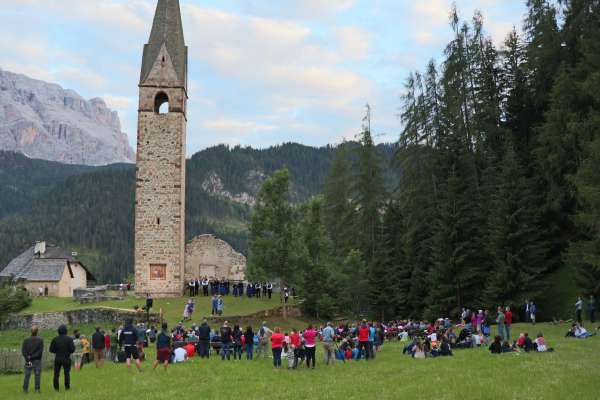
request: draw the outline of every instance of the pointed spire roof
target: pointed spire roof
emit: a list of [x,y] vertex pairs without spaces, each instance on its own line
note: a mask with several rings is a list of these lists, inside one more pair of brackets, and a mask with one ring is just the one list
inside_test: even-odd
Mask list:
[[179,2],[179,0],[158,0],[156,11],[150,36],[148,43],[144,47],[144,51],[141,71],[140,84],[144,83],[148,77],[164,45],[171,60],[180,85],[186,87],[187,85],[187,48],[185,44]]

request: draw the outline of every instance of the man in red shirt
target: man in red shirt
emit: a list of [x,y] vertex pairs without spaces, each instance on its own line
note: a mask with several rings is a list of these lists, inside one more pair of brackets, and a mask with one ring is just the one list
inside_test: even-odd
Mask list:
[[504,324],[505,328],[505,335],[504,339],[509,342],[510,342],[510,329],[512,322],[512,312],[510,311],[510,307],[507,306],[505,309],[505,320]]
[[[369,360],[369,355],[368,346],[370,330],[366,320],[363,319],[361,326],[358,329],[358,349],[359,353],[357,359],[360,359],[363,354],[366,360]],[[364,354],[363,352],[364,349]]]

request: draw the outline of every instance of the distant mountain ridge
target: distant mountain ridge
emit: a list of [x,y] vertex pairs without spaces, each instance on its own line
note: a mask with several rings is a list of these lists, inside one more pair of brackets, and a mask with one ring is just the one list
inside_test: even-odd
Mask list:
[[135,154],[128,142],[127,135],[121,131],[121,124],[117,113],[109,109],[103,99],[95,98],[87,101],[74,91],[65,89],[56,84],[33,79],[21,74],[17,74],[0,69],[0,149],[22,153],[28,157],[71,164],[90,165],[103,165],[122,162],[130,163],[135,161]]
[[[100,167],[80,166],[30,159],[20,154],[0,151],[0,268],[38,239],[44,240],[79,252],[83,261],[101,281],[116,281],[124,278],[133,271],[133,215],[135,195],[135,166],[131,164],[118,164]],[[290,171],[290,194],[293,201],[300,202],[321,193],[336,150],[333,146],[316,148],[293,143],[258,150],[250,148],[218,146],[198,152],[187,161],[186,192],[186,236],[188,240],[200,234],[212,233],[227,241],[237,250],[243,253],[247,253],[247,226],[255,199],[264,179],[278,169],[286,166]],[[396,149],[394,145],[379,145],[378,149],[389,189],[398,184],[398,178],[389,166]],[[351,147],[359,146],[354,143],[346,143]]]

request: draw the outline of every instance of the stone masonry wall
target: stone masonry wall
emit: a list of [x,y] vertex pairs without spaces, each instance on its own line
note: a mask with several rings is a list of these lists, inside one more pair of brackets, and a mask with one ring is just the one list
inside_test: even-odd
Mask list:
[[[12,330],[21,329],[26,330],[30,329],[32,325],[36,325],[41,329],[56,329],[63,324],[69,326],[91,324],[110,324],[116,326],[122,324],[129,318],[133,318],[135,322],[146,322],[146,314],[141,312],[104,308],[91,308],[89,309],[84,309],[59,312],[38,313],[32,314],[15,314],[10,316],[4,322],[0,323],[0,330]],[[150,313],[150,321],[154,323],[160,322],[160,317],[158,313]]]
[[[170,112],[166,114],[157,114],[152,111],[139,111],[135,227],[135,258],[136,292],[139,296],[149,292],[156,297],[179,296],[183,292],[185,235],[185,140],[186,118],[182,112]],[[158,93],[162,89],[141,87],[141,99],[148,97],[146,92]],[[160,272],[163,264],[165,272],[164,277]],[[151,264],[153,269],[155,275],[151,276]],[[184,89],[179,89],[181,93],[185,94]]]
[[235,251],[229,244],[213,235],[199,235],[191,240],[186,246],[185,277],[186,281],[196,278],[206,276],[210,278],[236,280],[244,280],[245,276],[246,262],[246,258],[241,254]]

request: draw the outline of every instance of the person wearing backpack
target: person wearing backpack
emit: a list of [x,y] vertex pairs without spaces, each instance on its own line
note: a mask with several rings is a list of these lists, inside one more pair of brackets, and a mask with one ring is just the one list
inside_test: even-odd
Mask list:
[[271,331],[267,326],[266,321],[263,321],[263,323],[259,331],[259,335],[260,339],[259,345],[257,349],[257,359],[259,354],[263,354],[264,358],[268,358],[267,348],[270,336],[272,332]]

